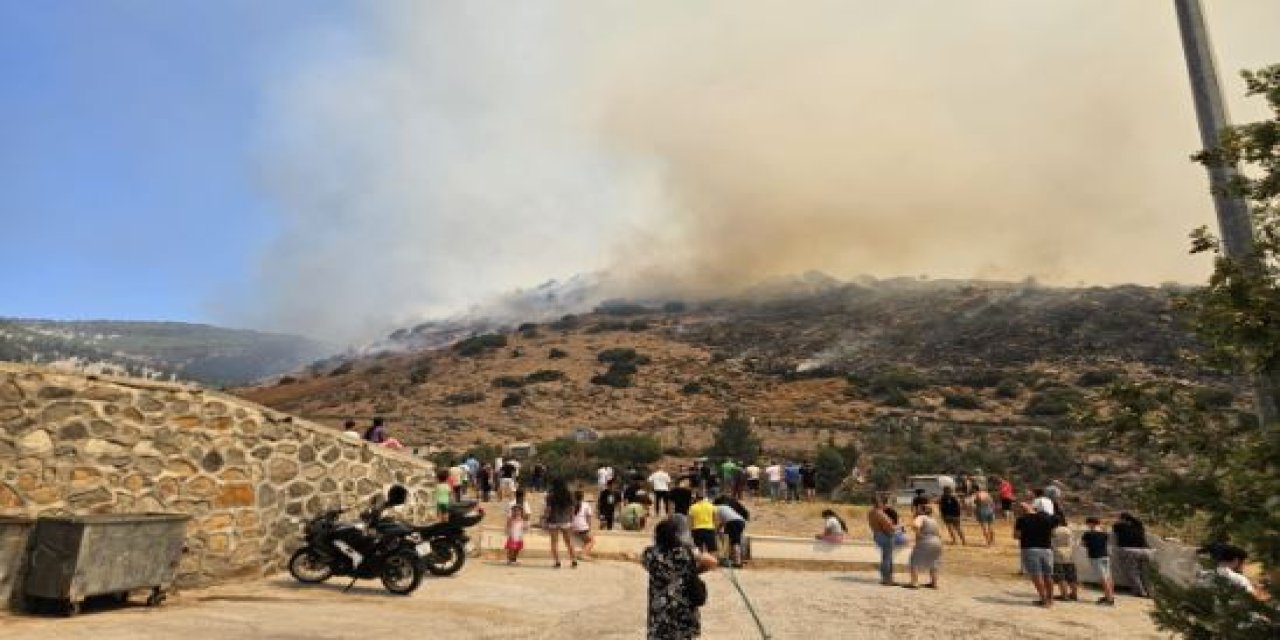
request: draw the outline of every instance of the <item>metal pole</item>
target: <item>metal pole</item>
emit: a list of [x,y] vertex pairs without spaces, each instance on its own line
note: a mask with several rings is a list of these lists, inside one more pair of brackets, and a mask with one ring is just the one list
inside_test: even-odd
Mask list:
[[[1213,54],[1200,0],[1174,0],[1199,128],[1202,145],[1206,150],[1220,146],[1222,131],[1230,125],[1228,113],[1222,97]],[[1208,169],[1225,257],[1234,260],[1250,260],[1255,253],[1253,227],[1249,207],[1243,199],[1224,193],[1225,189],[1238,174],[1236,166],[1210,166]],[[1276,372],[1259,372],[1254,382],[1259,421],[1265,425],[1273,425],[1277,420],[1276,392],[1278,388]]]

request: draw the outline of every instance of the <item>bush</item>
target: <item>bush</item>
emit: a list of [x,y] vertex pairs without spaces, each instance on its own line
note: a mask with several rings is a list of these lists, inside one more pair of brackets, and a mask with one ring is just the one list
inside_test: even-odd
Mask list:
[[585,333],[592,334],[596,334],[608,332],[625,331],[628,325],[625,321],[617,320],[607,320],[593,325],[586,329]]
[[638,435],[612,435],[602,437],[590,446],[590,451],[600,460],[617,466],[638,465],[645,465],[655,462],[662,457],[662,445],[654,436]]
[[444,404],[448,406],[458,406],[477,403],[483,401],[486,397],[484,392],[458,392],[447,395],[444,399]]
[[908,369],[898,369],[880,373],[872,378],[867,389],[874,394],[887,394],[893,389],[904,391],[915,391],[923,389],[930,383],[921,375]]
[[903,391],[900,388],[892,387],[882,394],[880,401],[882,405],[893,407],[906,407],[911,405],[910,397]]
[[522,405],[523,397],[520,393],[509,393],[501,400],[501,408],[507,408]]
[[409,380],[411,384],[422,384],[426,382],[430,373],[431,369],[429,362],[424,360],[414,365],[409,374]]
[[560,359],[568,357],[569,354],[565,351],[561,349],[557,348],[551,348],[548,353],[548,359]]
[[1233,404],[1235,397],[1235,393],[1228,389],[1212,387],[1197,387],[1193,393],[1193,397],[1195,405],[1202,410],[1213,409],[1221,409],[1229,407]]
[[538,337],[538,325],[534,323],[530,323],[526,322],[521,324],[517,329],[517,333],[526,339],[530,339]]
[[734,458],[744,462],[753,461],[759,455],[761,440],[753,434],[749,418],[739,410],[735,409],[730,411],[719,427],[714,435],[712,444],[706,451],[707,456]]
[[955,383],[960,385],[978,389],[997,387],[1004,378],[1004,372],[997,369],[990,369],[983,368],[979,369],[970,369],[962,372],[954,377]]
[[1106,369],[1084,371],[1078,379],[1077,384],[1084,387],[1094,387],[1112,384],[1119,380],[1120,376],[1118,371]]
[[1023,411],[1024,414],[1034,416],[1060,416],[1068,414],[1075,404],[1081,401],[1082,395],[1076,390],[1063,387],[1055,387],[1038,392],[1032,395],[1028,401]]
[[814,463],[816,474],[817,490],[826,493],[833,491],[841,484],[849,472],[849,464],[836,448],[828,446],[820,446],[817,451]]
[[523,387],[525,383],[525,379],[519,376],[507,375],[502,375],[494,378],[491,382],[492,386],[499,388],[506,388],[517,389]]
[[631,332],[642,332],[647,330],[650,328],[651,324],[647,319],[635,319],[626,325],[626,329]]
[[686,383],[681,387],[680,392],[685,395],[695,395],[701,393],[703,390],[701,383],[697,381],[691,381]]
[[633,376],[610,367],[610,369],[604,373],[593,376],[590,381],[593,384],[613,387],[616,388],[627,388],[633,386]]
[[622,301],[605,301],[594,310],[597,313],[616,316],[626,316],[641,315],[652,311],[643,305]]
[[946,393],[944,396],[944,405],[950,408],[971,410],[980,408],[980,404],[978,400],[974,395],[965,393]]
[[1016,398],[1021,394],[1022,386],[1017,380],[1010,378],[1005,378],[998,383],[996,387],[996,393],[998,397],[1010,399]]
[[353,371],[354,365],[352,362],[348,361],[339,365],[329,372],[328,376],[337,376],[349,374]]
[[615,372],[627,375],[633,375],[639,372],[636,363],[623,361],[624,362],[614,362],[610,365],[609,370]]
[[577,328],[581,325],[581,320],[578,316],[571,314],[566,314],[559,319],[553,322],[549,325],[554,331],[571,331]]
[[525,384],[533,384],[566,380],[567,376],[562,370],[542,369],[531,373],[525,376],[524,381]]
[[287,375],[281,377],[277,382],[277,386],[283,385],[287,385],[297,383],[298,379],[292,376]]
[[632,348],[616,347],[603,350],[596,355],[599,362],[606,363],[634,362],[638,356],[636,350]]
[[484,335],[474,336],[461,341],[455,344],[453,348],[460,355],[466,357],[479,355],[493,349],[506,347],[508,343],[507,336],[500,334],[482,334]]

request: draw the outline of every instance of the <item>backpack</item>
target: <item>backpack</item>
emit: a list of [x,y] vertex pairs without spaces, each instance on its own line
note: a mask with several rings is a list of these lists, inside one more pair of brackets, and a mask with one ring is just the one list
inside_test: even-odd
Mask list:
[[684,594],[690,605],[696,608],[701,607],[707,602],[708,596],[707,588],[705,583],[698,574],[697,569],[697,560],[691,551],[686,548],[686,552],[689,556],[691,561],[690,567],[683,579],[683,584]]

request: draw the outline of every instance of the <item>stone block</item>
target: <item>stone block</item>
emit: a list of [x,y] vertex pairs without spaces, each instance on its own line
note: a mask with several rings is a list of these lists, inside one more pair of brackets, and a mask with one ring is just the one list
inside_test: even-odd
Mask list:
[[42,424],[49,425],[58,423],[74,417],[92,418],[97,416],[93,406],[85,402],[63,400],[50,403],[42,410],[39,419]]
[[41,399],[61,399],[71,397],[75,395],[75,390],[64,386],[48,385],[40,388],[36,396]]
[[159,457],[163,454],[149,441],[143,440],[136,444],[132,449],[133,455],[140,457]]
[[252,486],[248,484],[227,484],[222,487],[214,501],[214,505],[219,508],[242,507],[246,507],[253,506],[254,500],[254,492]]
[[161,459],[154,457],[136,458],[133,464],[133,468],[149,477],[154,477],[159,475],[164,469],[164,464]]
[[122,486],[129,491],[136,492],[140,491],[148,485],[149,481],[148,477],[138,473],[134,473],[125,477],[121,483]]
[[284,483],[296,477],[299,471],[299,467],[297,463],[283,458],[277,458],[270,461],[267,471],[268,477],[272,482],[279,483]]
[[129,400],[132,394],[120,387],[103,385],[93,385],[81,392],[80,397],[90,400],[105,402],[120,402]]
[[258,486],[256,491],[257,495],[257,504],[259,509],[264,509],[276,506],[279,497],[277,491],[269,485],[263,484]]
[[0,483],[0,509],[7,510],[15,510],[24,506],[24,502],[18,492],[8,485]]
[[317,480],[325,476],[328,472],[324,465],[313,463],[305,466],[303,470],[303,477],[312,481]]
[[63,425],[58,430],[58,436],[59,440],[79,440],[89,437],[89,429],[82,421],[74,421]]
[[222,533],[215,533],[208,536],[206,549],[211,553],[224,553],[228,551],[231,545],[231,538],[230,534]]
[[223,511],[212,513],[203,520],[202,528],[206,530],[213,531],[229,528],[235,524],[235,519],[232,513]]
[[184,477],[194,475],[199,472],[196,467],[189,462],[182,460],[170,460],[166,466],[167,471],[177,476]]
[[297,481],[288,486],[287,493],[292,498],[302,498],[314,494],[314,487],[309,483],[302,481]]
[[67,497],[67,502],[70,507],[74,509],[85,509],[112,504],[114,500],[114,496],[112,492],[101,486],[89,489],[70,493]]
[[215,473],[223,468],[225,462],[223,457],[218,451],[210,451],[202,456],[200,464],[202,469],[207,472]]
[[258,527],[260,522],[258,517],[254,510],[245,509],[240,511],[236,516],[236,525],[238,529],[246,530]]
[[218,476],[223,482],[232,483],[242,483],[249,482],[250,479],[247,473],[239,469],[229,468],[218,474]]
[[206,419],[206,427],[213,430],[224,431],[231,430],[234,425],[234,420],[229,416],[219,416]]
[[16,383],[11,380],[0,381],[0,402],[19,402],[24,398],[24,394],[21,388]]
[[119,456],[124,454],[128,451],[123,446],[98,438],[91,438],[86,442],[82,448],[83,453],[92,457],[110,457]]
[[102,474],[97,468],[93,467],[82,466],[72,469],[70,477],[70,483],[73,490],[80,490],[90,488],[102,481]]
[[4,405],[0,405],[0,422],[5,422],[23,417],[24,412],[20,406],[16,404],[6,404]]
[[196,428],[201,426],[203,422],[201,417],[193,415],[181,415],[169,418],[166,422],[175,427],[187,429]]
[[220,416],[228,414],[228,407],[224,402],[214,400],[204,402],[203,409],[205,416]]
[[184,487],[184,495],[204,498],[213,496],[217,491],[217,485],[214,480],[203,476],[198,476],[187,481]]
[[165,409],[165,404],[148,394],[139,394],[135,400],[134,406],[140,411],[146,413],[152,413],[159,412]]
[[53,441],[48,432],[44,430],[36,430],[28,433],[17,440],[17,447],[19,455],[45,455],[52,452],[54,448]]

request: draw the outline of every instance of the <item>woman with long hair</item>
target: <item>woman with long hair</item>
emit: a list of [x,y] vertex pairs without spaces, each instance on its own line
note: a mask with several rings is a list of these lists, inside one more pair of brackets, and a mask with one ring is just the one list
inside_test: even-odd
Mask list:
[[555,568],[561,567],[558,545],[559,539],[563,539],[568,552],[572,567],[576,568],[578,564],[571,539],[570,534],[576,501],[563,478],[553,478],[550,482],[542,522],[543,526],[551,536],[551,551]]
[[691,640],[700,636],[700,617],[698,606],[691,601],[687,585],[691,572],[702,573],[716,567],[715,556],[703,553],[682,543],[678,525],[670,519],[664,519],[655,526],[654,545],[644,550],[641,563],[649,574],[647,636],[648,640]]
[[825,509],[821,514],[824,519],[824,524],[823,533],[815,535],[816,539],[826,542],[836,544],[844,542],[845,537],[848,531],[847,525],[833,509]]

